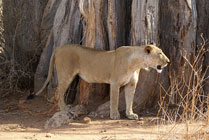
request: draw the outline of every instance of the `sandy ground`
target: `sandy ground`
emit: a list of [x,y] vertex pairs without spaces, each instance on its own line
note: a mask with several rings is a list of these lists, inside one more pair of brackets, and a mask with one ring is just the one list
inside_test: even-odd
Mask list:
[[[82,116],[70,123],[55,129],[44,129],[43,127],[47,119],[49,119],[53,114],[42,116],[32,116],[26,113],[19,109],[9,110],[9,112],[5,112],[7,107],[16,105],[20,97],[15,98],[1,98],[0,103],[0,140],[156,140],[160,139],[165,140],[180,140],[184,139],[205,140],[209,140],[209,128],[204,124],[206,123],[197,122],[194,124],[189,124],[189,129],[185,129],[187,128],[185,124],[175,124],[159,125],[158,120],[154,117],[143,117],[143,119],[139,121],[132,120],[128,120],[124,118],[121,120],[109,120],[109,118],[91,118],[91,123],[85,123],[82,119],[86,116]],[[34,112],[43,112],[49,109],[52,105],[48,103],[43,97],[27,102],[23,105]]]

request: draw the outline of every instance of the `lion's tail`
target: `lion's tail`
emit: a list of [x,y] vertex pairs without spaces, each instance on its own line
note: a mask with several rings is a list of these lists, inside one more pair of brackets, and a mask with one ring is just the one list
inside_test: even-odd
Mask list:
[[28,99],[32,99],[39,95],[39,94],[43,92],[44,88],[45,89],[49,82],[52,76],[53,68],[54,68],[55,56],[55,51],[53,51],[50,61],[48,73],[48,76],[44,84],[40,90],[34,94],[30,94],[27,98]]

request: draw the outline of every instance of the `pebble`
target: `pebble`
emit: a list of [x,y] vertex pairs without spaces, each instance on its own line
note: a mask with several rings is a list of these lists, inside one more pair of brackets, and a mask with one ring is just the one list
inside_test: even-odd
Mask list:
[[87,117],[84,117],[83,119],[84,123],[88,123],[87,124],[91,123],[91,118]]

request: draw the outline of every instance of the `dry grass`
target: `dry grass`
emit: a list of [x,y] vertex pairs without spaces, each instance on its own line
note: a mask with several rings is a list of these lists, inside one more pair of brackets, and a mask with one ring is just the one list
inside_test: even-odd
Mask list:
[[[209,52],[206,48],[209,43],[201,35],[203,43],[195,48],[197,53],[195,54],[194,61],[190,62],[184,54],[182,56],[185,62],[185,69],[186,73],[182,72],[181,76],[177,78],[170,75],[170,86],[168,92],[161,88],[166,94],[161,96],[159,103],[159,107],[158,116],[162,119],[157,123],[160,125],[170,124],[174,126],[170,129],[167,129],[167,137],[168,135],[173,139],[177,139],[176,136],[180,134],[183,134],[183,139],[190,140],[194,139],[195,140],[199,139],[200,140],[204,140],[209,139],[208,122],[209,124],[209,98],[208,93],[204,93],[204,86],[206,81],[209,77],[206,77],[206,73],[208,72],[209,65],[204,70],[203,63],[205,54]],[[160,138],[162,140],[164,136]]]

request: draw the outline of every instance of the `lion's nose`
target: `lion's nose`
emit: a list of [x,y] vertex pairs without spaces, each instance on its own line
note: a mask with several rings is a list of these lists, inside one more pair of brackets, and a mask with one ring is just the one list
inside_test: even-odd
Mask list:
[[170,61],[171,60],[167,59],[167,63],[170,63]]

